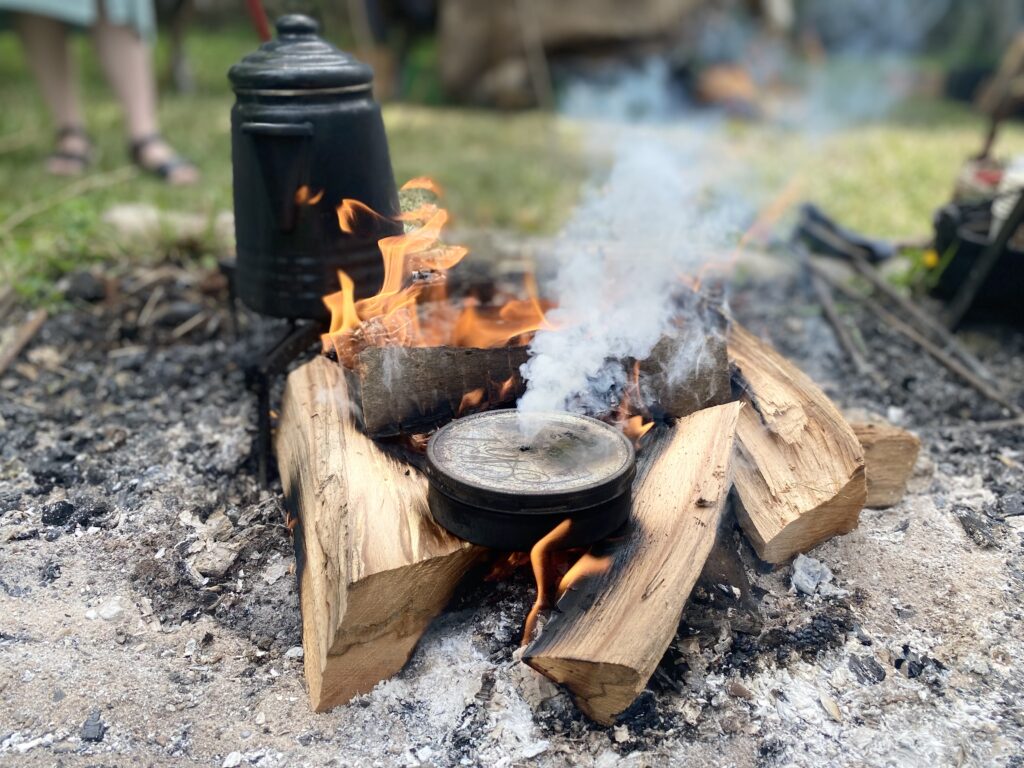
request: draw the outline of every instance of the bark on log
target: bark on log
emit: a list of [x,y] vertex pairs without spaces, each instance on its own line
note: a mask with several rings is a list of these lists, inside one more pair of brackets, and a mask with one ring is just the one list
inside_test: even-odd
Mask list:
[[701,409],[725,403],[732,399],[728,359],[724,332],[716,333],[717,329],[708,328],[706,334],[703,328],[699,334],[688,334],[682,330],[676,335],[666,335],[656,344],[649,357],[640,363],[641,386],[655,407],[676,418],[687,416]]
[[738,429],[739,458],[735,474],[738,519],[759,557],[769,563],[782,563],[836,535],[848,533],[855,528],[866,499],[866,488],[863,451],[856,435],[830,400],[804,373],[768,345],[734,323],[729,336],[729,355],[749,407],[741,413]]
[[[428,347],[416,348],[388,346],[367,348],[358,354],[354,370],[345,369],[357,418],[367,434],[376,437],[427,431],[458,416],[463,396],[474,390],[482,389],[484,399],[493,407],[503,403],[511,403],[522,393],[524,385],[518,369],[527,359],[527,347],[505,347],[489,349],[446,347]],[[512,385],[503,386],[511,378]]]
[[715,542],[719,519],[729,490],[731,458],[740,403],[735,402],[696,412],[655,438],[654,444],[645,446],[634,485],[633,514],[625,536],[592,548],[590,557],[608,559],[604,572],[579,579],[559,600],[556,613],[524,654],[524,661],[549,678],[569,688],[582,712],[600,723],[609,724],[630,705],[645,686],[675,634],[688,597]]
[[874,509],[887,508],[899,503],[905,493],[908,481],[913,471],[920,448],[920,439],[912,433],[876,417],[872,418],[851,418],[849,422],[864,451],[867,490],[866,507]]
[[341,366],[321,357],[293,371],[288,377],[276,441],[278,464],[289,511],[299,519],[295,540],[300,586],[306,676],[312,708],[319,713],[343,703],[402,669],[432,618],[443,609],[459,580],[483,551],[453,537],[433,523],[427,504],[427,482],[417,471],[385,453],[355,427]]

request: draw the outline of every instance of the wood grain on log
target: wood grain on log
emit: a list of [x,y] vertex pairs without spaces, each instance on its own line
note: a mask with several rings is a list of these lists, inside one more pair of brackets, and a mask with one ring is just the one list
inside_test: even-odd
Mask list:
[[306,674],[312,708],[321,712],[343,703],[402,669],[432,618],[443,609],[459,580],[483,551],[453,537],[433,523],[427,504],[427,482],[417,471],[386,454],[357,428],[352,417],[345,379],[338,364],[319,357],[292,372],[288,378],[275,445],[288,508],[300,520],[296,533]]
[[493,407],[501,403],[512,403],[524,390],[519,368],[527,359],[526,347],[504,347],[489,349],[447,347],[408,347],[386,346],[367,348],[358,354],[354,370],[345,369],[357,417],[368,435],[380,437],[412,432],[425,432],[459,415],[463,396],[474,390],[484,389],[484,399]]
[[597,546],[588,554],[595,562],[607,564],[602,572],[577,580],[559,600],[556,612],[523,656],[526,663],[549,678],[569,688],[581,710],[596,721],[609,725],[642,691],[675,634],[688,596],[714,543],[718,524],[729,491],[731,458],[740,403],[730,403],[697,412],[651,438],[638,463],[631,522],[623,536]]
[[848,533],[856,527],[866,496],[863,450],[855,434],[829,399],[804,373],[767,344],[734,323],[729,336],[729,354],[744,392],[743,400],[751,405],[740,416],[738,430],[739,460],[736,467],[735,483],[739,501],[736,512],[744,531],[762,560],[780,564],[836,535]]

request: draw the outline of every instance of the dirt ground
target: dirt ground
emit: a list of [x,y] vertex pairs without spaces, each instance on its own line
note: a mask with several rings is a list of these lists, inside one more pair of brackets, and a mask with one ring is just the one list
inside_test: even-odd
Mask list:
[[[73,308],[50,319],[22,359],[0,379],[0,765],[412,766],[625,766],[1024,765],[1024,617],[1022,613],[1024,430],[999,424],[1005,415],[864,314],[853,315],[889,386],[884,390],[853,375],[798,275],[762,256],[760,273],[732,294],[733,312],[753,330],[774,340],[844,406],[867,408],[919,433],[924,444],[909,494],[896,508],[862,513],[860,528],[809,553],[835,574],[810,595],[792,589],[790,566],[773,571],[757,561],[734,529],[724,531],[723,557],[742,563],[748,584],[724,584],[709,572],[691,600],[679,633],[646,691],[615,728],[594,726],[513,657],[532,592],[526,573],[496,584],[472,577],[423,640],[404,672],[330,714],[312,714],[306,704],[294,562],[278,485],[259,490],[251,447],[256,419],[242,369],[281,328],[243,315],[242,335],[233,337],[218,276],[186,263],[111,273],[104,282],[79,274],[65,285]],[[971,347],[1020,398],[1024,372],[1024,339],[991,328],[969,333]]]

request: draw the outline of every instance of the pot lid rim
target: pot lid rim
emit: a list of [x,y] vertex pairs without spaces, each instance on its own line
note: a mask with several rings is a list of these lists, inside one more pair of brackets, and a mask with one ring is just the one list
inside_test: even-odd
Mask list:
[[578,511],[608,502],[631,490],[636,471],[635,450],[631,441],[617,429],[597,419],[588,416],[563,412],[550,412],[542,415],[569,419],[589,426],[619,440],[624,453],[622,463],[608,474],[585,484],[562,490],[554,490],[547,488],[532,490],[502,488],[495,485],[485,485],[447,472],[437,461],[437,446],[440,438],[455,429],[462,428],[472,421],[483,418],[495,418],[495,414],[516,413],[515,409],[498,409],[474,414],[454,420],[437,431],[428,442],[426,458],[426,476],[436,488],[455,500],[496,512],[538,513],[564,506]]

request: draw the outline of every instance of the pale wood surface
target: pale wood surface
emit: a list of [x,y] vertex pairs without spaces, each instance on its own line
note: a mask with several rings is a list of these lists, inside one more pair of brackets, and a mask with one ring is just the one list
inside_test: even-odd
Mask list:
[[764,561],[782,563],[836,535],[847,533],[855,528],[866,499],[866,488],[863,452],[856,435],[830,400],[805,374],[766,343],[734,323],[729,336],[729,355],[744,391],[743,400],[751,405],[740,414],[737,436],[739,455],[734,478],[738,496],[737,516],[754,549]]
[[851,416],[849,422],[864,451],[867,491],[866,507],[876,509],[887,508],[899,503],[905,493],[908,481],[913,472],[920,448],[920,439],[909,431],[893,425],[878,417],[868,418]]
[[549,678],[568,687],[581,710],[596,721],[609,724],[628,707],[645,686],[675,634],[688,597],[714,544],[717,528],[730,485],[730,468],[736,426],[741,404],[733,402],[698,412],[678,422],[670,431],[654,436],[654,445],[645,445],[634,484],[633,512],[626,536],[593,548],[591,555],[610,558],[610,566],[602,573],[579,580],[560,598],[554,615],[524,654],[524,661]]
[[[519,368],[527,359],[526,347],[505,347],[490,349],[443,347],[412,347],[369,347],[358,354],[354,371],[347,371],[359,422],[368,434],[377,437],[413,432],[425,432],[458,416],[463,395],[481,387],[485,397],[492,407],[502,402],[511,403],[524,390]],[[510,377],[513,383],[503,389],[503,385]]]
[[432,521],[427,504],[427,483],[422,474],[384,452],[355,426],[341,366],[321,356],[293,371],[288,378],[275,445],[283,487],[290,510],[300,518],[295,540],[299,565],[306,675],[312,709],[322,712],[344,702],[397,672],[405,663],[430,621],[447,603],[458,581],[483,551],[451,536]]

